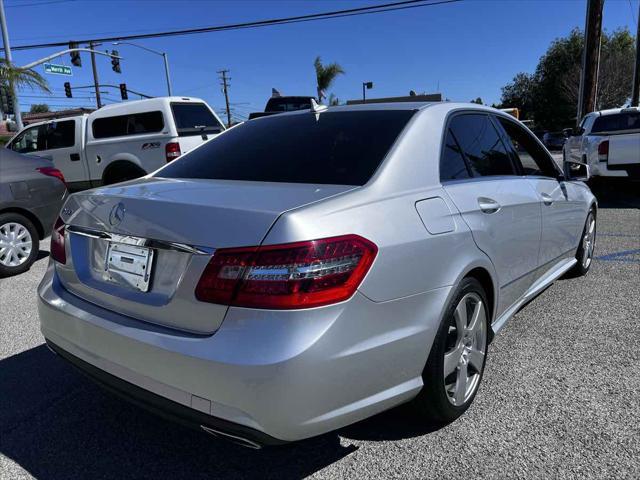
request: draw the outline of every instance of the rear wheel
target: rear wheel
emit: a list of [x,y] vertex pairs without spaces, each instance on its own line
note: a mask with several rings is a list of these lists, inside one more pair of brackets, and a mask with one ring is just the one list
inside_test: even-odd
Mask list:
[[109,185],[139,178],[145,175],[147,173],[135,164],[128,162],[116,162],[104,173],[103,184],[105,185]]
[[424,387],[414,401],[414,405],[423,418],[431,423],[448,423],[459,417],[471,404],[478,390],[483,374],[487,351],[489,323],[489,311],[485,292],[480,283],[474,278],[465,278],[459,286],[446,312],[445,317],[439,328],[423,373]]
[[569,277],[576,277],[585,275],[589,270],[592,263],[596,240],[596,217],[595,212],[593,209],[589,212],[583,231],[579,246],[576,253],[576,264],[569,273]]
[[22,215],[17,213],[8,213],[4,214],[0,214],[0,277],[18,274],[28,270],[35,260],[39,251],[39,238],[36,228],[30,220]]

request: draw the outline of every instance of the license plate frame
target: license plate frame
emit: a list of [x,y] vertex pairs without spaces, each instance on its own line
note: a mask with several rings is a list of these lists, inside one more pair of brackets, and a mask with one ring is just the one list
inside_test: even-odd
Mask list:
[[154,254],[154,250],[150,248],[129,243],[116,242],[110,241],[107,250],[105,265],[105,271],[108,281],[123,287],[128,288],[142,292],[148,292],[150,287]]

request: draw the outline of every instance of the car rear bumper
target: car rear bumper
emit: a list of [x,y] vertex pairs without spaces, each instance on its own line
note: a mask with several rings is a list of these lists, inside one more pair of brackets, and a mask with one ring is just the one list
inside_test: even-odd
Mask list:
[[38,290],[38,306],[43,334],[54,350],[104,384],[136,402],[192,425],[207,427],[210,432],[230,435],[257,444],[274,444],[311,437],[360,420],[414,398],[422,386],[421,374],[451,288],[446,287],[394,301],[375,303],[358,292],[351,300],[330,307],[284,312],[231,308],[219,330],[213,335],[194,335],[141,322],[89,303],[66,291],[57,279],[51,264]]

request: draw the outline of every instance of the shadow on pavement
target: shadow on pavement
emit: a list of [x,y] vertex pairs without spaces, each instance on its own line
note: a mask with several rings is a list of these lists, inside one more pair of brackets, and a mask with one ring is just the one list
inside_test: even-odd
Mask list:
[[[0,453],[11,459],[38,479],[115,478],[275,478],[303,478],[341,459],[357,450],[355,445],[342,446],[338,434],[333,433],[289,445],[256,451],[238,446],[164,420],[129,404],[103,391],[42,345],[0,361]],[[419,429],[399,408],[343,429],[339,434],[348,439],[384,440],[422,435],[431,430]]]
[[605,178],[596,178],[590,183],[590,187],[597,199],[599,208],[640,208],[640,182],[633,182],[627,179]]

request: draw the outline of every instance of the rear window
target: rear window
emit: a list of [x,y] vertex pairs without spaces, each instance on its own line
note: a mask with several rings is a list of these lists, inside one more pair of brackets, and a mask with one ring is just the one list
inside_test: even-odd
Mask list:
[[269,100],[266,106],[265,111],[269,112],[278,111],[278,112],[293,111],[311,108],[310,97],[277,97]]
[[622,112],[624,113],[600,116],[596,118],[591,131],[592,133],[605,132],[611,132],[627,130],[635,130],[640,129],[640,112]]
[[141,134],[156,133],[160,132],[164,127],[164,119],[161,111],[152,111],[125,115],[106,117],[97,119],[92,122],[92,127],[93,137],[97,139]]
[[208,107],[201,103],[172,103],[171,106],[176,124],[177,131],[179,136],[183,136],[198,135],[204,133],[219,133],[224,130],[223,126],[217,119]]
[[309,113],[269,117],[250,121],[235,127],[169,165],[159,172],[158,176],[169,178],[186,178],[319,184],[363,185],[371,178],[414,111],[386,111]]

